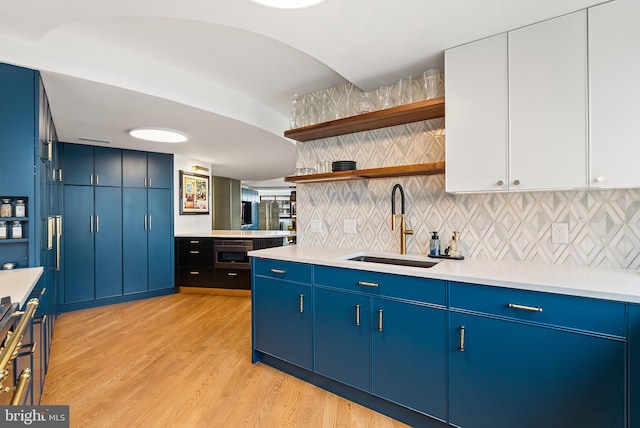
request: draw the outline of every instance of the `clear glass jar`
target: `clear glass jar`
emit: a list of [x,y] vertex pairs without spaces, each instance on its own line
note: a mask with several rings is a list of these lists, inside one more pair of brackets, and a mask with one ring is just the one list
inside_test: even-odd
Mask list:
[[15,212],[15,217],[26,217],[26,209],[24,200],[20,199],[16,199]]
[[17,239],[22,238],[22,222],[18,221],[13,221],[12,229],[12,233],[11,235],[13,239]]
[[6,221],[0,221],[0,239],[7,239],[7,225]]
[[2,200],[1,198],[0,211],[0,217],[12,217],[12,208],[11,199],[7,199],[3,198]]

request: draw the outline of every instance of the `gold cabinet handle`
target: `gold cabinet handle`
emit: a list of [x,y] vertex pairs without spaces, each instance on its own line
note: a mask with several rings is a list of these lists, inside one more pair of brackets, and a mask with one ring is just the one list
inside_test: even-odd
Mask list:
[[239,274],[235,272],[228,272],[227,275],[230,276],[236,276]]
[[189,273],[192,275],[199,275],[200,272],[198,271],[190,271]]
[[383,311],[381,308],[378,312],[378,331],[383,331]]
[[192,250],[191,249],[190,254],[200,254],[200,251],[198,250]]
[[191,240],[190,243],[193,244],[198,244],[201,242],[197,240]]
[[356,325],[359,326],[360,324],[360,312],[361,306],[362,305],[358,304],[355,306],[356,314]]
[[23,401],[28,389],[27,387],[31,379],[31,369],[25,368],[21,373],[13,395],[11,400],[10,405],[21,405]]
[[286,273],[286,271],[284,270],[272,268],[270,271],[273,273],[278,274],[282,274],[282,275]]
[[541,307],[537,307],[521,305],[512,303],[508,303],[508,307],[510,308],[528,311],[537,312],[543,312],[543,310]]
[[99,217],[100,216],[96,215],[96,234],[99,233]]
[[299,295],[300,299],[300,303],[299,312],[302,313],[304,312],[304,294],[301,294]]
[[520,180],[517,179],[513,181],[513,184],[516,185],[520,185]]
[[378,285],[380,284],[371,282],[363,281],[358,281],[358,284],[361,286],[376,287],[380,286]]
[[460,339],[459,350],[462,352],[466,351],[465,350],[465,326],[463,325],[459,327],[460,335]]

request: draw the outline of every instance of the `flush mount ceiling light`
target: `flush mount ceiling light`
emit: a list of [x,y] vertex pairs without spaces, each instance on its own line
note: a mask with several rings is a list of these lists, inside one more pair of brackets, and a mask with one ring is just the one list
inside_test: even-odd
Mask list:
[[181,143],[188,140],[188,136],[185,134],[175,130],[159,128],[135,128],[128,131],[130,135],[136,138],[154,142],[173,143]]
[[257,3],[274,8],[287,9],[296,9],[309,7],[320,3],[326,0],[251,0]]

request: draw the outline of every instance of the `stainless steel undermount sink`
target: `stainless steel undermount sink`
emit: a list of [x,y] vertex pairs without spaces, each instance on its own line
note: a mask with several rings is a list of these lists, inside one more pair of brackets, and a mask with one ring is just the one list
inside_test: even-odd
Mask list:
[[416,267],[425,268],[429,268],[434,266],[438,263],[424,260],[418,260],[399,258],[386,257],[382,256],[360,255],[352,257],[346,259],[348,260],[373,263],[389,264],[394,265]]

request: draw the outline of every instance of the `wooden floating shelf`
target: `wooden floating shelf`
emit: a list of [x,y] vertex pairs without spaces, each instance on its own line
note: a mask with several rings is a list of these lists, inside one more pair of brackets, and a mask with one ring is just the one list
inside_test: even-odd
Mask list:
[[443,97],[395,107],[335,120],[285,131],[283,136],[302,142],[376,129],[444,117],[445,113],[445,99]]
[[384,178],[407,176],[444,174],[445,170],[445,162],[435,162],[431,163],[386,167],[346,171],[327,173],[291,176],[285,177],[285,182],[297,182],[304,183],[330,181],[363,179]]

